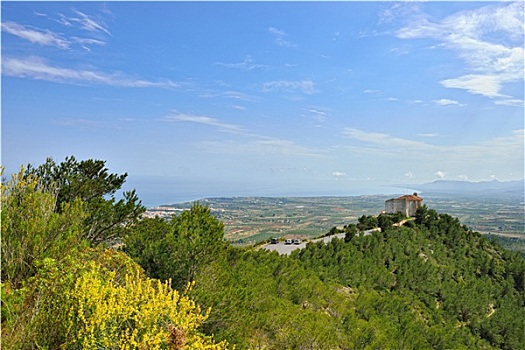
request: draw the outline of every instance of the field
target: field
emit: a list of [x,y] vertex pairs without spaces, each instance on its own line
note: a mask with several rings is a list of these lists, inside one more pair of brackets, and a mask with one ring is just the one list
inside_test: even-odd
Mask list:
[[[350,223],[356,223],[358,218],[363,215],[378,215],[384,208],[384,202],[392,196],[374,195],[371,196],[332,197],[242,197],[201,199],[200,203],[209,206],[213,214],[225,224],[225,237],[234,243],[243,244],[251,244],[266,240],[272,237],[294,237],[306,239],[321,236],[335,226],[340,228]],[[452,215],[474,230],[500,240],[502,244],[512,249],[525,252],[525,213],[523,202],[519,199],[511,199],[494,197],[488,198],[467,196],[461,197],[435,196],[424,197],[424,202],[429,208]],[[168,216],[189,208],[192,203],[182,203],[149,209],[147,215]]]

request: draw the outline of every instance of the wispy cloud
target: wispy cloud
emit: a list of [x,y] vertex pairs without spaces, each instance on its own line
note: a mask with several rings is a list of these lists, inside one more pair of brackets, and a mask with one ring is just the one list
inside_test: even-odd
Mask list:
[[[80,29],[88,32],[89,38],[84,38],[74,35],[70,37],[64,34],[58,34],[50,30],[26,26],[12,22],[7,22],[2,24],[2,31],[15,35],[21,38],[37,44],[57,47],[61,49],[67,49],[71,48],[72,44],[78,44],[87,51],[91,51],[90,45],[106,45],[106,42],[103,40],[105,36],[112,36],[106,24],[100,19],[95,19],[95,17],[73,9],[74,16],[67,16],[59,13],[58,17],[50,16],[44,13],[34,13],[40,17],[45,17],[66,27]],[[105,10],[103,16],[110,14]]]
[[93,70],[74,69],[51,65],[41,58],[35,57],[21,59],[17,58],[4,58],[2,61],[2,74],[15,77],[35,79],[67,84],[99,84],[120,87],[130,87],[145,88],[149,87],[164,88],[175,88],[179,85],[170,81],[152,81],[140,79],[135,79],[119,74],[109,74]]
[[246,132],[241,126],[234,124],[226,123],[222,122],[217,119],[211,117],[198,115],[184,114],[177,114],[175,115],[170,115],[162,118],[163,121],[170,122],[186,122],[199,124],[211,126],[216,127],[222,131],[238,134],[245,134]]
[[12,22],[6,22],[1,24],[2,31],[11,34],[28,41],[32,43],[47,46],[53,46],[57,47],[61,49],[65,49],[69,48],[69,42],[65,39],[59,35],[50,31],[44,30],[22,25]]
[[67,16],[63,14],[60,14],[60,19],[56,21],[68,27],[76,26],[89,32],[93,32],[102,33],[109,35],[111,34],[107,26],[103,21],[99,19],[95,19],[94,17],[77,10],[73,10],[76,16]]
[[462,104],[455,100],[445,99],[439,99],[441,100],[437,100],[433,101],[438,105],[443,106],[464,106],[464,104]]
[[327,117],[327,113],[323,111],[317,110],[319,109],[310,108],[308,109],[304,109],[310,116],[312,118],[319,124],[323,123],[326,119]]
[[218,91],[207,90],[203,91],[199,91],[199,97],[206,98],[213,98],[220,97],[248,102],[249,101],[253,101],[258,99],[258,97],[251,95],[238,91],[231,90],[223,91]]
[[515,130],[508,136],[497,137],[478,143],[467,145],[439,145],[402,138],[383,133],[369,132],[353,128],[345,128],[342,134],[351,139],[359,141],[363,144],[352,147],[356,151],[361,150],[368,154],[376,153],[379,148],[383,153],[392,156],[397,156],[403,159],[410,157],[417,158],[422,162],[426,161],[432,163],[441,158],[442,162],[463,163],[466,158],[473,162],[505,162],[514,161],[523,164],[524,145],[524,129]]
[[220,141],[216,141],[206,140],[196,141],[196,146],[210,153],[235,154],[252,154],[269,155],[274,154],[284,156],[319,157],[322,153],[318,148],[314,149],[299,144],[294,141],[262,135],[251,131],[237,124],[227,123],[215,118],[207,116],[180,113],[166,116],[160,119],[166,122],[181,122],[198,124],[213,127],[220,131],[230,133],[238,136],[238,138]]
[[390,147],[399,147],[422,148],[428,148],[429,145],[421,142],[412,140],[395,137],[387,134],[372,132],[367,132],[354,128],[344,128],[343,134],[357,140],[362,141],[366,143]]
[[269,27],[268,30],[274,37],[274,43],[279,46],[284,47],[297,47],[297,45],[293,43],[286,39],[287,38],[287,34],[283,31],[279,29],[273,27]]
[[507,97],[500,93],[502,86],[506,79],[502,76],[496,75],[466,75],[456,78],[444,80],[440,82],[444,87],[463,89],[473,94],[478,94],[493,98],[494,97]]
[[308,95],[312,95],[318,92],[315,88],[315,83],[310,80],[294,81],[290,81],[280,80],[278,81],[274,81],[263,83],[263,91],[272,91],[276,90],[289,91],[298,91],[304,94]]
[[87,119],[77,118],[62,118],[58,119],[54,119],[50,122],[56,125],[76,128],[93,130],[100,129],[104,127],[108,127],[104,123],[97,121]]
[[417,136],[424,137],[435,137],[439,136],[439,134],[433,133],[421,133],[416,135],[419,135]]
[[443,80],[441,84],[445,87],[463,89],[473,94],[478,94],[492,98],[499,97],[506,97],[501,92],[503,84],[523,80],[524,76],[524,51],[523,47],[524,33],[524,6],[523,1],[486,6],[473,10],[459,12],[447,17],[439,22],[433,22],[424,14],[419,14],[419,18],[410,17],[409,24],[396,32],[397,37],[404,39],[431,38],[441,42],[440,46],[455,51],[461,59],[465,61],[472,74]]
[[495,101],[495,104],[499,105],[503,105],[517,107],[524,107],[525,104],[523,99],[504,99],[506,100],[501,100]]
[[233,69],[237,69],[245,71],[250,71],[259,68],[263,68],[267,66],[259,64],[254,63],[253,58],[252,60],[251,56],[247,56],[242,62],[234,63],[230,63],[216,62],[216,65],[219,65],[228,68]]

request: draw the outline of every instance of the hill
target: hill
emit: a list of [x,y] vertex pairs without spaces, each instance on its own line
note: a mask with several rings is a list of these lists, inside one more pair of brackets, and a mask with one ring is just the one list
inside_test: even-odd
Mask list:
[[[310,243],[303,249],[293,251],[290,255],[282,255],[253,247],[240,248],[229,245],[214,253],[214,258],[196,268],[195,287],[191,295],[201,305],[212,310],[202,330],[220,340],[226,340],[241,349],[263,348],[276,349],[522,349],[525,342],[525,262],[519,254],[504,249],[463,225],[455,218],[424,207],[415,219],[407,221],[403,226],[385,225],[386,220],[369,216],[360,218],[360,223],[378,222],[385,230],[367,235],[356,234],[357,230],[366,230],[367,226],[345,225],[346,236],[344,240],[334,239],[327,243]],[[153,277],[172,275],[178,266],[154,261],[180,261],[180,253],[175,249],[177,232],[167,226],[164,237],[159,227],[153,240],[151,236],[134,235],[127,242],[127,251],[138,261],[144,262],[146,271],[151,271]],[[154,221],[147,224],[151,231]],[[193,222],[204,222],[196,217]]]

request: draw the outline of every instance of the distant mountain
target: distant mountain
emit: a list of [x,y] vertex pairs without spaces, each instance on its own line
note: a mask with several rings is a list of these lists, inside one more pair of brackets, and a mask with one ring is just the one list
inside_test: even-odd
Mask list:
[[412,185],[413,188],[428,194],[436,193],[437,194],[451,194],[449,193],[464,194],[495,195],[497,194],[502,195],[524,196],[525,186],[525,180],[502,182],[497,180],[476,182],[444,180],[437,180],[430,183],[416,185]]

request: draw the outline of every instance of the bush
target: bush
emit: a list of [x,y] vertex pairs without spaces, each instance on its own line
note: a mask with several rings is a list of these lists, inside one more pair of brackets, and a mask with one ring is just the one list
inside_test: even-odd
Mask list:
[[21,289],[15,290],[8,284],[2,285],[2,347],[12,349],[57,348],[78,349],[181,349],[186,346],[193,349],[226,349],[227,343],[214,344],[212,338],[199,334],[198,327],[207,319],[209,311],[202,314],[200,309],[187,295],[188,290],[181,294],[169,286],[169,282],[164,283],[143,276],[141,268],[124,254],[109,250],[103,251],[90,250],[75,258],[70,257],[59,262],[48,257],[39,263],[37,273]]

